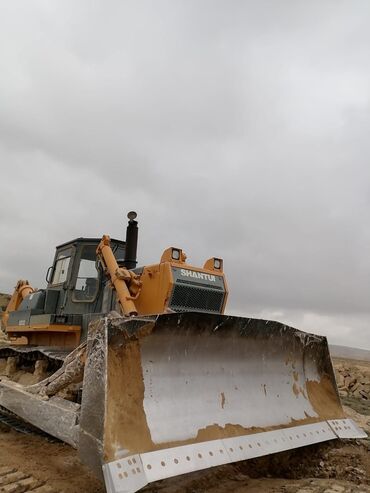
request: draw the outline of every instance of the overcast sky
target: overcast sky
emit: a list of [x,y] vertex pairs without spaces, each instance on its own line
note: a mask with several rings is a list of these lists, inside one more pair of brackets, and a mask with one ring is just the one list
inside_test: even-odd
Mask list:
[[223,256],[230,289],[229,313],[272,318],[309,331],[327,335],[331,342],[370,349],[370,1],[232,0],[30,1],[2,0],[0,10],[0,291],[10,292],[18,278],[27,278],[34,286],[43,287],[45,274],[58,244],[78,236],[124,236],[127,210],[137,210],[140,221],[139,264],[157,262],[166,246],[181,246],[195,266],[212,256]]

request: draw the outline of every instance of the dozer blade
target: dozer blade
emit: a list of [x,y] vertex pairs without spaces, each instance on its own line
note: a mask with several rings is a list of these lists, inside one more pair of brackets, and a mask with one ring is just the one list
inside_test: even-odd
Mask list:
[[360,438],[366,436],[353,422],[345,417],[340,403],[326,338],[308,334],[276,322],[209,314],[181,313],[142,319],[106,318],[96,323],[90,330],[83,388],[79,447],[81,459],[99,473],[102,467],[108,492],[135,492],[149,482],[201,469],[269,454],[337,438]]

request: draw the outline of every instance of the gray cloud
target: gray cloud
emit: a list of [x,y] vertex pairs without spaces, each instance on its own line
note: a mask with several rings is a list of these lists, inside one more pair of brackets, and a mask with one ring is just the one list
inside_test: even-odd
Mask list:
[[107,234],[124,236],[124,210],[137,209],[141,220],[140,253],[142,263],[155,262],[169,244],[183,246],[191,262],[199,264],[212,255],[224,256],[230,287],[230,312],[278,319],[315,332],[327,334],[332,342],[370,348],[369,321],[370,264],[369,189],[370,67],[368,26],[370,18],[369,2],[319,1],[181,1],[43,2],[30,3],[21,1],[5,2],[0,6],[0,213],[2,235],[0,245],[0,291],[10,291],[17,278],[25,277],[41,288],[45,271],[52,260],[54,246],[73,237]]

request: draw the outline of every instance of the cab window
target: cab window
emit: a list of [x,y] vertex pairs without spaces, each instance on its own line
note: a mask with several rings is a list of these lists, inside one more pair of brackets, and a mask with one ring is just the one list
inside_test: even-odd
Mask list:
[[91,302],[95,300],[99,287],[98,272],[96,268],[96,245],[85,245],[82,249],[79,265],[75,287],[72,299],[78,302]]
[[63,251],[59,253],[55,264],[53,275],[51,283],[52,285],[56,285],[61,284],[66,281],[70,262],[71,254],[71,250],[69,249]]

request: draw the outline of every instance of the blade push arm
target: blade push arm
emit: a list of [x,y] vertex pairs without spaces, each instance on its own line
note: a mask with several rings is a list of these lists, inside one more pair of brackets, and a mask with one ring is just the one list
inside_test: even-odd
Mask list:
[[97,249],[97,256],[106,274],[110,280],[117,293],[118,299],[123,313],[127,316],[136,316],[138,312],[134,302],[134,297],[131,293],[128,285],[136,282],[136,287],[140,289],[139,283],[135,278],[135,274],[125,268],[119,266],[110,246],[110,238],[108,235],[104,235]]

